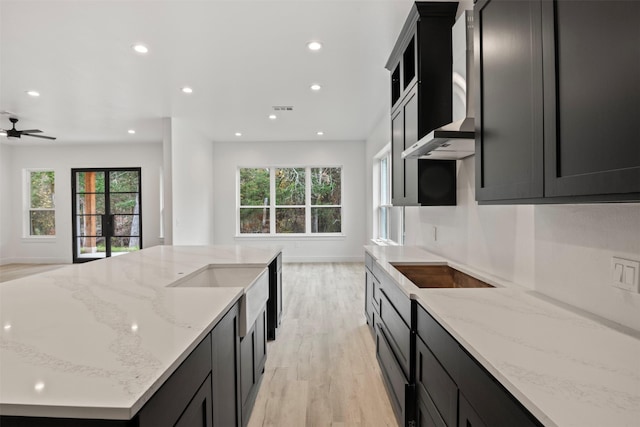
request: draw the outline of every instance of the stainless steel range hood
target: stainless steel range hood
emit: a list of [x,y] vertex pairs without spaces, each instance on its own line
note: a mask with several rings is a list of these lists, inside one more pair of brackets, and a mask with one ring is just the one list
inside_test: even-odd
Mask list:
[[455,23],[452,30],[453,70],[452,80],[453,88],[453,117],[455,121],[432,131],[413,145],[402,152],[402,159],[461,159],[473,155],[475,151],[475,131],[473,103],[471,99],[473,95],[473,34],[473,16],[472,11],[465,11]]

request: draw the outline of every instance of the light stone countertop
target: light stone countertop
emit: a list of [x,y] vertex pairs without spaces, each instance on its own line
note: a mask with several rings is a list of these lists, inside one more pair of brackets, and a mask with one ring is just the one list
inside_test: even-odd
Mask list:
[[184,288],[168,286],[184,277],[210,264],[241,264],[266,267],[280,252],[278,248],[262,249],[234,246],[189,247],[157,246],[137,252],[83,264],[77,264],[0,284],[0,415],[13,415],[82,418],[131,419],[144,404],[242,295],[244,287]]
[[[400,288],[423,307],[490,373],[546,426],[640,426],[640,334],[513,284],[456,264],[417,248],[406,247],[402,250],[392,247],[375,248],[367,246],[365,250],[377,259],[381,268],[395,270],[390,276],[395,280],[398,275],[405,278],[398,283]],[[502,288],[495,289],[421,289],[407,284],[408,280],[392,267],[389,262],[446,264]]]

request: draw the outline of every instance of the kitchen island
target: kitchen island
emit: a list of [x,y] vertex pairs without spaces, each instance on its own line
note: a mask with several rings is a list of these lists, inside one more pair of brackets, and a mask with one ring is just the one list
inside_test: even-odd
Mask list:
[[[242,297],[252,283],[235,286],[174,286],[207,266],[224,265],[251,266],[267,275],[268,267],[280,254],[280,249],[260,249],[237,246],[184,247],[158,246],[132,253],[85,264],[78,264],[4,283],[0,287],[0,414],[3,427],[22,417],[39,417],[65,419],[113,420],[113,425],[138,425],[138,414],[171,377],[202,343],[212,339],[212,331],[229,313],[238,312]],[[231,329],[240,341],[238,319]],[[208,350],[215,357],[217,351],[215,341]],[[236,381],[237,395],[241,385]]]

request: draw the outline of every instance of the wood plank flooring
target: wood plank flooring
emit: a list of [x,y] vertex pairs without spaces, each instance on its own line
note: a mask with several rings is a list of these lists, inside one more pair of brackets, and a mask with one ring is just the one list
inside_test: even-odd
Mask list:
[[0,266],[0,283],[39,273],[59,268],[68,264],[8,264]]
[[367,327],[364,315],[364,265],[355,263],[287,264],[283,264],[283,284],[284,310],[282,322],[278,329],[276,341],[269,342],[265,373],[249,423],[249,427],[266,426],[397,426],[375,356],[374,340]]

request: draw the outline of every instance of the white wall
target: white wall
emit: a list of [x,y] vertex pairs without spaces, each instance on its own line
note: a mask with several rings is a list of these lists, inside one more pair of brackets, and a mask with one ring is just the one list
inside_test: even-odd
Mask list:
[[[321,143],[313,142],[218,142],[214,144],[213,169],[214,173],[213,190],[215,197],[213,221],[214,227],[214,244],[244,244],[254,246],[279,245],[283,247],[283,259],[288,262],[362,261],[363,257],[363,246],[366,237],[364,208],[365,204],[365,145],[363,141],[335,142],[326,142]],[[262,237],[258,238],[236,237],[236,207],[237,193],[236,172],[238,167],[259,167],[263,166],[343,166],[343,219],[342,228],[344,237]]]
[[[559,300],[640,331],[640,296],[610,286],[612,255],[640,260],[640,204],[541,205],[479,206],[475,201],[474,172],[474,156],[458,163],[458,205],[454,207],[406,207],[406,245],[419,245],[430,251],[533,289]],[[433,227],[437,227],[437,240],[434,240]]]
[[171,178],[172,230],[172,244],[177,245],[209,245],[213,243],[213,216],[214,190],[212,186],[214,175],[212,164],[213,154],[213,143],[205,137],[186,120],[173,118],[171,122]]
[[[2,148],[2,189],[0,200],[3,207],[1,221],[3,246],[0,255],[0,263],[19,262],[42,263],[70,263],[72,259],[71,179],[71,169],[85,167],[142,167],[142,202],[143,248],[159,244],[159,172],[162,165],[162,144],[140,144],[36,145],[12,146],[8,151],[2,143]],[[23,223],[23,169],[44,168],[54,170],[56,182],[56,237],[52,239],[26,239],[22,237]],[[8,185],[12,188],[8,193],[4,188]],[[11,210],[5,215],[6,206]]]
[[6,144],[0,144],[0,266],[4,258],[8,258],[11,254],[11,244],[12,214],[11,203],[10,203],[12,191],[11,178],[11,168],[13,153],[13,147]]

